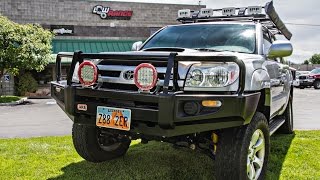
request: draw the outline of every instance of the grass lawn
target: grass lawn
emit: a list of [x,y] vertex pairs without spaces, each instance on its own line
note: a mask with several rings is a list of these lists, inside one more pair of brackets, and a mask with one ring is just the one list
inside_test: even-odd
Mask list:
[[[139,144],[137,141],[133,142],[127,154],[122,158],[99,164],[95,164],[84,161],[74,150],[70,136],[64,137],[50,137],[23,139],[0,139],[0,179],[105,179],[191,179],[213,179],[214,169],[214,161],[205,155],[186,149],[179,150],[172,148],[170,144],[157,142],[151,142],[146,145]],[[320,131],[296,131],[294,135],[273,135],[271,142],[271,154],[269,164],[268,179],[320,179]]]
[[17,101],[21,99],[20,97],[14,96],[0,96],[0,103],[8,103]]

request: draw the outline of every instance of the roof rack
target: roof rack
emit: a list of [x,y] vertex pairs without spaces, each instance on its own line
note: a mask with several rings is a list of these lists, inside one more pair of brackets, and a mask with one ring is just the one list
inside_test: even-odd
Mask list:
[[[252,6],[240,8],[230,7],[229,8],[215,9],[203,8],[198,11],[192,11],[189,9],[179,10],[178,14],[178,18],[177,20],[183,23],[211,22],[222,21],[250,21],[259,22],[267,28],[274,34],[281,34],[285,36],[289,40],[291,39],[292,35],[278,15],[273,5],[273,0],[264,6]],[[263,14],[262,9],[266,10]],[[216,14],[221,13],[218,15]]]

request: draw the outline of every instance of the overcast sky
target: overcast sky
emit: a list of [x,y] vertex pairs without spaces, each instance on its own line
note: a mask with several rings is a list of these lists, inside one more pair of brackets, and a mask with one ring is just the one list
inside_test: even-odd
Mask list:
[[[320,25],[320,17],[319,19],[320,11],[318,8],[320,7],[320,0],[274,0],[274,5],[276,9],[282,20],[286,23],[294,23],[311,24],[315,24]],[[307,26],[287,25],[288,28],[293,34],[292,42],[294,47],[294,52],[292,56],[288,60],[298,63],[302,63],[305,59],[309,59],[314,53],[320,53],[320,26]],[[268,0],[206,0],[202,0],[200,4],[205,5],[209,8],[237,7],[251,6],[256,5],[264,5]],[[161,0],[161,3],[182,4],[198,4],[198,0],[181,0],[177,1],[167,0]],[[154,2],[158,4],[159,0],[117,0],[115,1],[140,2],[147,2],[149,3]]]

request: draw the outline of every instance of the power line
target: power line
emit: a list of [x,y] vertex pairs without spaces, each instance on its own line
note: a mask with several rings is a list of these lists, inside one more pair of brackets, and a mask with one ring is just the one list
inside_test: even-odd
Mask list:
[[309,24],[295,23],[284,23],[290,25],[303,26],[309,26],[316,27],[320,27],[320,24]]

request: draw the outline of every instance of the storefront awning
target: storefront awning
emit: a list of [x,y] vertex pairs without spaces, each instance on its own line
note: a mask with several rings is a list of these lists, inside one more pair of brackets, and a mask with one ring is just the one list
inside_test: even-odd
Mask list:
[[[55,39],[52,41],[53,53],[52,58],[49,63],[55,63],[56,55],[60,52],[74,52],[78,50],[80,50],[85,53],[90,53],[111,52],[121,52],[130,51],[133,43],[137,41],[113,40],[98,40],[68,39]],[[61,59],[62,63],[71,63],[72,59],[70,58],[63,58]]]
[[101,40],[73,39],[54,39],[52,43],[53,49],[53,54],[57,54],[60,52],[73,52],[79,50],[80,50],[85,53],[90,53],[109,52],[119,52],[130,51],[132,46],[132,44],[136,41],[114,40]]

